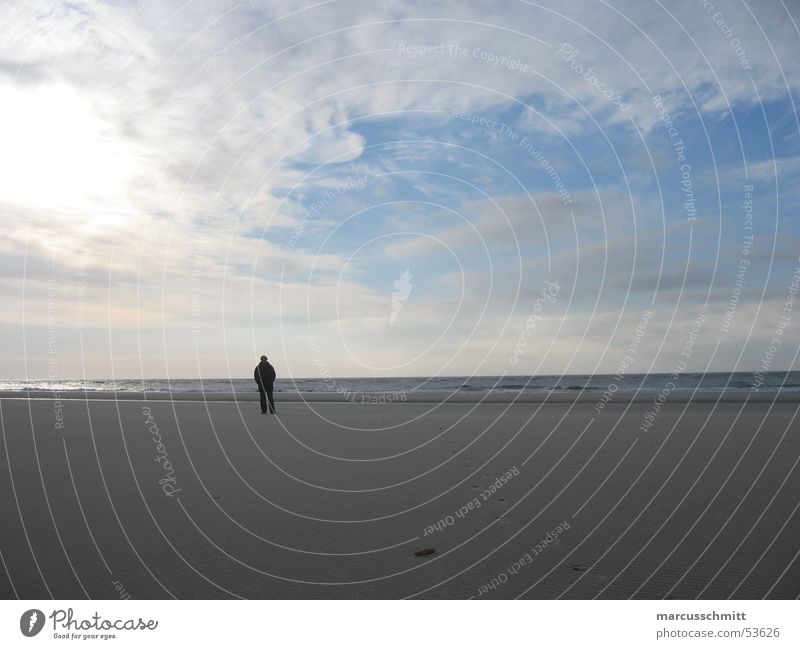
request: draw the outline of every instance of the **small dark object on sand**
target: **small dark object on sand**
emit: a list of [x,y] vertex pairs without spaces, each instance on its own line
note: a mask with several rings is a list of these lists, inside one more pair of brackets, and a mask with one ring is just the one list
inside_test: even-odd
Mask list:
[[435,548],[429,548],[421,550],[415,552],[415,556],[425,556],[430,555],[435,553]]

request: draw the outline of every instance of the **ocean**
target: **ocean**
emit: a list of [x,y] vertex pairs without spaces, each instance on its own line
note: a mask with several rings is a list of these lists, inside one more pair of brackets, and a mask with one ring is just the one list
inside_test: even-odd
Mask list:
[[[291,393],[328,393],[337,392],[364,394],[423,393],[527,393],[593,391],[603,392],[609,389],[624,392],[659,392],[670,382],[675,385],[670,391],[699,391],[726,392],[758,390],[800,391],[800,371],[758,373],[749,372],[719,373],[684,373],[673,379],[670,374],[630,374],[619,378],[614,375],[555,375],[521,376],[426,377],[302,378],[279,378],[275,385],[276,392]],[[174,393],[203,392],[211,394],[252,394],[256,388],[252,378],[214,379],[132,379],[100,380],[0,380],[0,392],[55,391],[62,393],[100,391]]]

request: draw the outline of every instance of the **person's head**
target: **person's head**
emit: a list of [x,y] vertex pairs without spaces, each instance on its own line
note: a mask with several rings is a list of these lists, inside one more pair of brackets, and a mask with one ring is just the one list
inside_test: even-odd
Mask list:
[[268,358],[266,355],[262,355],[260,358],[260,361],[263,362],[267,362]]

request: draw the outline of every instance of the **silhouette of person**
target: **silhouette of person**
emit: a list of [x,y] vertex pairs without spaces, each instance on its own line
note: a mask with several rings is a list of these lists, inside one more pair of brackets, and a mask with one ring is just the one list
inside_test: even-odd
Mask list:
[[260,363],[256,367],[254,371],[254,379],[258,386],[262,414],[267,414],[267,405],[269,405],[269,414],[276,414],[273,396],[273,387],[276,376],[275,368],[268,362],[267,356],[263,355],[260,358]]

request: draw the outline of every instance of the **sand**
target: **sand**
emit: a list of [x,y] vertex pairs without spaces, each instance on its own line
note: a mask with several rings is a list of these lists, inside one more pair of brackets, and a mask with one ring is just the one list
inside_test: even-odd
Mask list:
[[598,413],[597,394],[542,396],[524,402],[424,399],[399,403],[364,404],[319,396],[310,402],[279,396],[277,416],[262,415],[254,399],[203,399],[203,395],[186,395],[180,400],[138,396],[93,395],[88,399],[11,394],[0,397],[3,439],[0,449],[0,595],[5,598],[476,598],[796,598],[800,593],[800,443],[797,419],[799,394],[754,394],[671,396],[656,409],[652,395],[617,395]]

